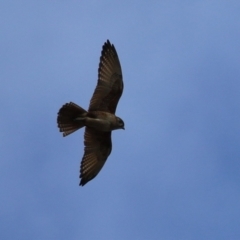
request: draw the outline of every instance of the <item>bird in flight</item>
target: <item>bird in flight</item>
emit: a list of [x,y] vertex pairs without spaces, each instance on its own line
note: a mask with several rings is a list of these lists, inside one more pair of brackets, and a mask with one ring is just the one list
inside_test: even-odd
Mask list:
[[57,122],[60,132],[63,132],[64,137],[85,126],[84,141],[84,154],[81,162],[80,171],[80,185],[83,186],[95,177],[99,173],[111,152],[112,148],[111,134],[112,130],[124,129],[124,124],[123,120],[115,115],[117,105],[123,91],[123,82],[120,62],[114,45],[108,40],[103,44],[100,60],[98,71],[98,81],[87,111],[73,102],[65,103],[60,109],[58,113]]

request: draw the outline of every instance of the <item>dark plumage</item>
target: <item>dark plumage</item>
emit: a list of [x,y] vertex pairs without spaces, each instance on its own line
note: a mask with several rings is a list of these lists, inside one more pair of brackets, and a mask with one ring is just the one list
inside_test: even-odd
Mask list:
[[84,143],[85,147],[80,169],[80,179],[81,177],[80,185],[84,185],[95,177],[99,172],[103,166],[111,152],[112,148],[111,135],[111,130],[124,129],[124,124],[123,120],[115,115],[117,105],[123,91],[123,84],[121,67],[117,53],[113,44],[108,41],[103,44],[100,60],[98,71],[98,82],[90,102],[89,110],[87,111],[74,103],[70,102],[62,106],[58,113],[57,122],[61,133],[62,131],[64,137],[85,126]]

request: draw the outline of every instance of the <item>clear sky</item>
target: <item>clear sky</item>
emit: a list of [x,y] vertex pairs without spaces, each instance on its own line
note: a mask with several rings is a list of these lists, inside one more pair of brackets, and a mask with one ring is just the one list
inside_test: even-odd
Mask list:
[[[0,239],[49,240],[105,239],[170,240],[240,240],[240,40],[240,0],[146,1],[75,0],[7,1],[1,0],[0,5],[0,106],[1,110],[0,123],[1,128],[0,153]],[[125,122],[125,129],[113,132],[113,150],[104,167],[98,176],[83,187],[79,187],[79,167],[83,152],[83,129],[65,138],[59,133],[56,122],[57,112],[64,103],[72,101],[87,109],[97,81],[97,72],[102,45],[108,39],[115,45],[121,62],[125,87],[116,112]]]

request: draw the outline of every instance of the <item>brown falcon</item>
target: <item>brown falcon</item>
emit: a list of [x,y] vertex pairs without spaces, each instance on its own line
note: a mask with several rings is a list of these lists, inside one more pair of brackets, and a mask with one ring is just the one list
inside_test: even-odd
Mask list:
[[103,45],[100,60],[98,71],[98,82],[90,102],[90,105],[88,111],[84,110],[83,108],[72,102],[66,104],[62,106],[58,113],[57,121],[60,132],[63,132],[63,136],[66,136],[83,127],[85,127],[84,142],[85,147],[80,169],[80,178],[81,180],[79,185],[84,185],[98,174],[106,161],[112,150],[111,131],[118,129],[124,129],[124,124],[123,120],[115,115],[116,108],[123,91],[123,84],[121,66],[115,47],[108,39]]

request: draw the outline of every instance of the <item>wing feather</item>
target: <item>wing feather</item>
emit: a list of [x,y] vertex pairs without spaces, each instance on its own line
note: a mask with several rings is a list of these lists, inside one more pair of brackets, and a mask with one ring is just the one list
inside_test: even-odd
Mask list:
[[81,177],[80,185],[84,185],[89,181],[91,180],[99,173],[106,161],[111,152],[112,147],[111,138],[111,132],[103,132],[97,131],[91,128],[86,127],[84,137],[84,145],[85,143],[84,155],[82,159],[80,170],[80,179]]
[[111,44],[108,39],[104,44],[102,50],[99,66],[98,73],[98,82],[90,102],[89,111],[104,111],[109,112],[114,114],[116,110],[118,102],[121,96],[123,91],[123,87],[122,72],[120,62],[115,48],[113,44]]

